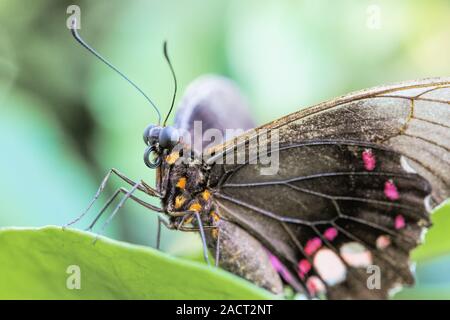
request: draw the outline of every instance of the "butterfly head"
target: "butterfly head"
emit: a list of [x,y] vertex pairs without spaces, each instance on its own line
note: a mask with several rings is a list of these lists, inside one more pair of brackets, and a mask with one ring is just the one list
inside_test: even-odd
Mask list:
[[[175,127],[171,126],[167,126],[163,127],[156,125],[151,124],[144,129],[143,138],[144,142],[147,146],[146,150],[144,154],[144,161],[146,165],[150,168],[154,168],[158,167],[161,163],[161,157],[165,152],[165,151],[169,152],[178,144],[180,140],[180,136],[178,131]],[[150,160],[151,153],[155,159],[154,161]]]
[[[161,120],[161,115],[159,110],[150,98],[133,82],[109,62],[82,39],[78,33],[76,20],[72,20],[71,32],[76,41],[101,61],[116,72],[125,80],[141,93],[145,99],[149,102],[156,112],[158,119],[158,125],[148,125],[143,134],[144,141],[147,146],[144,156],[144,161],[147,166],[151,168],[155,168],[160,166],[163,153],[167,150],[172,150],[174,146],[178,144],[180,137],[178,130],[174,127],[168,126],[165,125],[173,108],[177,90],[177,82],[174,70],[170,61],[167,51],[167,42],[164,42],[163,47],[164,56],[170,68],[174,82],[174,90],[171,105],[162,126],[160,126]],[[154,161],[149,160],[152,153],[154,156]]]
[[[156,168],[160,166],[162,161],[162,156],[165,152],[167,154],[180,142],[180,133],[174,126],[166,126],[166,123],[173,109],[177,90],[177,83],[176,76],[167,52],[167,42],[164,42],[163,47],[163,52],[172,74],[174,82],[174,90],[171,105],[162,126],[160,126],[160,116],[159,118],[158,125],[150,124],[144,131],[143,136],[144,142],[147,146],[144,156],[144,163],[150,168]],[[154,161],[149,160],[152,153],[154,154]],[[157,115],[159,116],[159,110]]]

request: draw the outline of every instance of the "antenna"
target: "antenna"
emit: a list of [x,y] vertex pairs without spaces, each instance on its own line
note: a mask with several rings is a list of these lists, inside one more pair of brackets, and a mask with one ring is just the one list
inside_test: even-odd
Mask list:
[[172,99],[171,106],[167,115],[164,121],[163,126],[165,126],[168,119],[173,109],[177,91],[177,81],[175,73],[172,65],[167,52],[167,41],[164,41],[163,48],[164,55],[167,62],[171,71],[173,77],[174,83],[174,90]]
[[110,63],[84,41],[80,36],[77,31],[76,26],[76,19],[74,18],[72,22],[71,32],[76,41],[82,45],[86,49],[104,63],[109,67],[115,71],[125,80],[141,93],[152,106],[155,110],[158,116],[158,125],[160,125],[161,119],[161,115],[158,109],[151,99],[132,81],[114,66]]

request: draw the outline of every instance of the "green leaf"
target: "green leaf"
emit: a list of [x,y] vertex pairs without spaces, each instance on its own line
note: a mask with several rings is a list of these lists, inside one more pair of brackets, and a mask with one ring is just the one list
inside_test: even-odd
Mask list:
[[450,253],[450,238],[448,235],[450,228],[450,200],[447,200],[432,212],[432,221],[433,225],[428,232],[425,238],[425,242],[412,252],[412,259],[419,262]]
[[450,275],[448,272],[450,264],[450,256],[441,256],[436,258],[424,261],[417,264],[416,275],[416,285],[412,287],[406,288],[399,292],[395,297],[395,299],[450,299]]
[[[125,243],[100,237],[94,246],[95,235],[71,229],[62,230],[58,227],[49,226],[42,228],[0,228],[0,299],[245,299],[268,299],[274,296],[246,281],[222,270],[191,261],[179,259],[150,248]],[[73,265],[80,267],[80,289],[68,289],[67,284],[75,275],[66,271]]]

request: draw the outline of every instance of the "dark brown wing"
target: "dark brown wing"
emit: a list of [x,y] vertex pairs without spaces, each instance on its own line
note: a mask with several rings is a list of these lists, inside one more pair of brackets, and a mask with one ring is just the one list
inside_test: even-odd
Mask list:
[[[450,78],[431,78],[422,80],[406,82],[394,85],[373,88],[350,94],[297,112],[263,126],[250,133],[253,137],[260,129],[279,129],[280,143],[296,143],[300,141],[326,139],[349,139],[386,145],[404,155],[413,169],[430,181],[433,189],[433,197],[438,204],[450,196]],[[234,140],[208,151],[207,153],[234,152],[236,140]],[[243,135],[237,141],[244,141]]]
[[[450,190],[449,166],[450,134],[450,83],[448,79],[429,79],[367,90],[312,107],[278,120],[205,153],[213,167],[212,182],[215,188],[215,197],[220,213],[240,226],[260,241],[297,276],[295,280],[311,290],[325,289],[330,298],[362,298],[385,297],[392,286],[413,283],[408,262],[409,251],[419,243],[421,231],[430,223],[423,202],[430,190],[426,181],[413,172],[416,171],[432,184],[434,199],[439,202],[448,197]],[[281,146],[279,157],[280,171],[276,176],[261,176],[258,165],[229,165],[213,164],[228,153],[237,156],[248,149],[239,147],[257,138],[262,129],[278,129]],[[382,290],[368,290],[367,285],[367,267],[370,263],[379,266],[381,271]],[[375,168],[368,170],[375,158]],[[337,277],[345,272],[345,279]]]
[[[295,281],[301,283],[314,295],[322,287],[329,298],[379,298],[386,297],[390,288],[396,285],[413,283],[408,259],[409,251],[420,242],[422,229],[430,224],[424,205],[424,200],[431,190],[429,184],[420,176],[405,171],[401,163],[401,156],[395,152],[372,144],[350,141],[323,140],[286,145],[279,148],[280,165],[278,174],[273,176],[259,175],[260,165],[217,165],[213,167],[213,176],[221,177],[214,187],[214,198],[222,216],[240,226],[255,237],[295,275]],[[369,290],[366,285],[369,275],[366,269],[372,265],[379,266],[381,273],[381,289]],[[376,167],[367,170],[363,155],[368,152],[377,161]]]

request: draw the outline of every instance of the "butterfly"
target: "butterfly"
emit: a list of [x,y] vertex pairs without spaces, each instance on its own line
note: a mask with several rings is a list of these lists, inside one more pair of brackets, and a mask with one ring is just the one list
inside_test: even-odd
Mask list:
[[[145,152],[144,161],[148,167],[156,170],[156,187],[142,181],[133,181],[115,169],[111,170],[103,181],[93,201],[97,199],[112,174],[119,175],[131,188],[120,188],[113,196],[125,194],[111,218],[128,198],[160,214],[158,233],[162,224],[170,229],[199,232],[204,243],[204,256],[209,262],[209,252],[214,253],[218,266],[279,295],[286,284],[308,298],[323,297],[331,299],[366,299],[387,298],[392,290],[400,286],[414,284],[409,253],[422,242],[424,233],[431,225],[429,212],[450,195],[450,78],[432,78],[372,88],[343,96],[299,111],[256,128],[240,91],[230,80],[216,76],[205,76],[191,83],[180,103],[172,126],[150,124],[144,131]],[[143,193],[160,199],[161,205],[155,206],[139,198],[138,193]],[[276,163],[276,170],[267,172],[268,163],[263,161],[261,150]],[[214,131],[209,140],[201,138],[209,129]],[[231,134],[229,129],[248,130],[240,134]],[[196,130],[196,124],[201,124],[202,132]]]
[[[432,207],[450,196],[450,79],[433,78],[374,88],[351,94],[299,111],[203,151],[203,160],[179,167],[171,161],[180,155],[168,152],[160,166],[158,190],[169,190],[169,196],[164,197],[162,203],[165,210],[198,210],[201,217],[210,217],[211,221],[204,220],[205,226],[217,226],[205,237],[212,252],[220,248],[219,264],[224,268],[274,292],[281,293],[283,282],[311,297],[322,295],[332,299],[359,298],[386,298],[393,287],[413,284],[409,254],[423,239],[424,232],[430,225],[429,213]],[[195,121],[201,121],[203,128],[229,128],[251,126],[251,119],[235,88],[226,79],[207,77],[193,83],[182,100],[174,126],[192,132]],[[277,130],[279,137],[279,147],[271,152],[279,152],[279,169],[276,175],[261,175],[261,164],[251,164],[250,158],[241,164],[214,163],[218,158],[232,155],[234,159],[249,151],[249,144],[263,132]],[[368,288],[369,268],[377,267],[381,275],[378,288]]]

